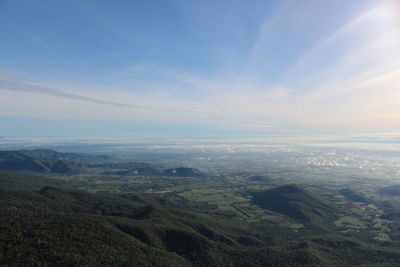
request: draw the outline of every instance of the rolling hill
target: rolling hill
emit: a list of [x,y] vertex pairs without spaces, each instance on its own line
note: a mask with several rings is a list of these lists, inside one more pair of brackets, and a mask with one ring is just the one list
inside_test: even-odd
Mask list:
[[361,194],[349,188],[345,188],[340,190],[339,189],[339,193],[346,197],[347,198],[352,201],[359,202],[367,203],[371,203],[371,200],[370,200]]
[[0,151],[0,171],[24,171],[42,173],[50,173],[71,174],[79,172],[81,163],[86,162],[107,160],[107,157],[103,156],[95,156],[76,153],[64,153],[51,150],[38,149],[36,150],[22,150]]
[[382,188],[379,191],[381,194],[393,196],[399,196],[400,194],[400,184],[395,184],[397,185],[393,185]]
[[334,204],[329,202],[297,185],[291,184],[265,191],[254,193],[252,201],[263,208],[279,213],[283,214],[291,218],[307,223],[316,223],[327,222],[337,217],[337,215],[340,211]]
[[8,172],[0,171],[0,190],[10,191],[23,190],[30,191],[34,190],[38,190],[47,185],[60,188],[67,188],[71,189],[77,187],[78,183],[73,181],[68,181],[57,179],[52,179],[47,177],[43,177],[41,174],[37,174],[33,175],[32,174],[22,173]]
[[52,167],[51,171],[55,173],[64,174],[74,174],[79,173],[80,169],[80,167],[78,164],[65,160],[57,160]]

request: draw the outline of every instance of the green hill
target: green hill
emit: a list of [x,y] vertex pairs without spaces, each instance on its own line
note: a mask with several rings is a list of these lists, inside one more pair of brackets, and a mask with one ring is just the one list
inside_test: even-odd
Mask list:
[[266,209],[283,214],[294,219],[309,223],[316,223],[327,222],[337,217],[337,214],[341,211],[331,203],[295,184],[287,185],[261,192],[254,193],[252,199],[254,203]]
[[0,162],[0,170],[5,171],[26,171],[37,172],[42,173],[49,172],[51,168],[49,163],[44,161],[39,160],[34,158],[22,158],[20,159],[15,159],[7,160]]
[[80,170],[80,169],[79,165],[69,161],[65,160],[57,160],[52,167],[52,172],[62,174],[75,174],[79,172]]
[[393,196],[399,196],[400,194],[400,184],[395,184],[397,185],[393,185],[382,188],[379,191],[381,194]]
[[359,202],[367,203],[371,203],[371,200],[367,199],[366,197],[359,193],[354,191],[354,190],[348,188],[343,188],[345,189],[338,190],[340,191],[338,192],[347,198],[352,201]]
[[66,174],[78,173],[79,169],[77,162],[82,163],[102,161],[107,160],[109,157],[101,156],[96,156],[77,153],[67,153],[50,150],[36,149],[38,150],[22,150],[0,151],[0,171],[24,171],[42,173],[48,173],[52,172]]
[[19,190],[25,190],[29,191],[34,190],[38,190],[47,185],[60,188],[72,188],[76,187],[78,183],[71,181],[66,181],[57,179],[53,179],[45,177],[39,174],[35,175],[28,174],[24,173],[6,172],[0,171],[0,190],[14,191]]

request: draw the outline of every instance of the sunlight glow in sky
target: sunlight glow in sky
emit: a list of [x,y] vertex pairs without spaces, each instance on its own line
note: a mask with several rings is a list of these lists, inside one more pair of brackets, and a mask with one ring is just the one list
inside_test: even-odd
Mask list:
[[400,132],[400,0],[346,0],[330,1],[326,0],[248,1],[185,1],[181,0],[145,1],[74,0],[62,1],[37,0],[2,0],[0,6],[0,136],[19,137],[58,137],[136,135],[161,136],[251,136],[274,133],[319,132]]

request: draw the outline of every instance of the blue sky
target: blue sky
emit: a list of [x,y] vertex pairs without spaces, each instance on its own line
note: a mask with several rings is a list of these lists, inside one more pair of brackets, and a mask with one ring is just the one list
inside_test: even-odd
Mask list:
[[301,133],[364,132],[400,131],[400,4],[397,0],[279,1],[137,1],[75,0],[61,1],[39,0],[0,0],[0,136],[21,137],[76,137],[149,136],[162,139],[165,135],[179,137],[248,137],[273,134]]

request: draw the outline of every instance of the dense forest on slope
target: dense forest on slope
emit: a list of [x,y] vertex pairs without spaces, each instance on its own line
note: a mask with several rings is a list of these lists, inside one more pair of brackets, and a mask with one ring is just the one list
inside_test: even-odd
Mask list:
[[187,266],[193,264],[197,266],[223,266],[230,265],[241,266],[250,265],[277,266],[341,264],[347,262],[359,263],[384,262],[400,262],[400,250],[383,250],[356,240],[337,235],[332,232],[318,233],[306,232],[299,234],[271,225],[251,224],[203,215],[196,212],[173,208],[173,203],[161,202],[157,199],[130,194],[119,196],[86,193],[79,191],[68,191],[47,186],[36,192],[20,191],[2,191],[0,198],[0,240],[1,244],[0,259],[1,264],[41,265],[45,264],[100,265],[108,264],[152,266]]

